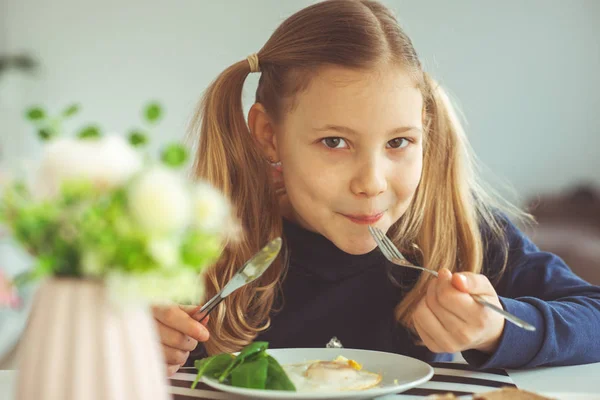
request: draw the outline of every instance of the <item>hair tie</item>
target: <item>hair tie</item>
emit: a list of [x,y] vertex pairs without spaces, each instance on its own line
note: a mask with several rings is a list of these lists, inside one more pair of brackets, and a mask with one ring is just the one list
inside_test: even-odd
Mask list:
[[247,60],[249,64],[250,68],[250,72],[253,73],[260,72],[259,60],[258,57],[257,53],[255,53],[247,57]]

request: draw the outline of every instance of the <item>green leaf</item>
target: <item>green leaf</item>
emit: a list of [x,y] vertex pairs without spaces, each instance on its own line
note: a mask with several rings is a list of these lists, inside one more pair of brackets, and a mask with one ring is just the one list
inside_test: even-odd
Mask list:
[[128,139],[130,144],[135,147],[140,147],[144,146],[148,143],[148,139],[146,133],[140,130],[132,130],[129,134]]
[[265,389],[267,377],[268,362],[266,358],[260,358],[254,361],[248,361],[240,365],[231,372],[231,380],[232,386],[257,389]]
[[37,131],[38,135],[39,138],[44,141],[47,141],[51,139],[55,136],[56,136],[54,132],[46,128],[42,128]]
[[26,114],[27,119],[33,121],[38,121],[43,119],[47,116],[45,112],[42,108],[38,107],[33,107],[28,110]]
[[267,355],[268,366],[267,375],[267,379],[265,387],[267,389],[274,390],[297,391],[293,383],[289,378],[285,371],[273,356]]
[[161,159],[163,163],[171,167],[175,168],[180,167],[187,161],[188,157],[188,151],[185,147],[180,144],[171,144],[164,149],[161,155]]
[[245,359],[250,357],[254,355],[265,351],[268,349],[269,343],[265,341],[258,341],[250,344],[244,347],[240,352],[237,357],[243,361]]
[[257,342],[254,342],[248,345],[243,348],[235,359],[229,365],[225,370],[219,377],[219,381],[222,382],[227,379],[230,373],[247,359],[256,354],[261,352],[265,352],[268,347],[268,342],[261,341]]
[[30,282],[37,281],[51,275],[56,269],[57,265],[56,258],[49,255],[39,256],[37,263],[32,271],[30,278]]
[[95,139],[100,137],[101,135],[100,129],[97,126],[91,125],[80,130],[77,136],[82,139]]
[[150,123],[156,123],[162,116],[162,110],[161,105],[155,102],[148,105],[147,105],[144,111],[144,113],[146,120]]
[[70,106],[63,111],[62,114],[65,117],[70,117],[76,114],[80,111],[80,105],[78,104],[74,104]]
[[195,368],[198,370],[197,376],[191,388],[194,389],[197,383],[202,376],[208,376],[212,378],[217,378],[227,367],[234,358],[234,356],[228,353],[222,353],[213,357],[205,358],[200,360],[196,360],[194,363]]

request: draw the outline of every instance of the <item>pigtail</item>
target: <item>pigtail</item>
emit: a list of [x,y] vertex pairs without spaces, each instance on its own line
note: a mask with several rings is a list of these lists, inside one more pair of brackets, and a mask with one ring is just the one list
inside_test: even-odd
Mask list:
[[[241,61],[226,69],[208,88],[193,119],[190,133],[199,138],[194,169],[197,177],[208,181],[223,192],[231,201],[242,228],[242,238],[228,243],[220,260],[206,274],[206,299],[210,298],[220,290],[236,272],[239,267],[269,241],[281,234],[282,224],[268,163],[249,131],[243,112],[242,101],[242,89],[250,68],[248,61]],[[275,291],[271,290],[278,282],[282,268],[280,257],[253,286],[240,289],[227,298],[211,316],[208,325],[209,330],[219,333],[212,336],[205,346],[209,354],[236,350],[252,341],[258,332],[268,326],[268,315],[274,301]]]

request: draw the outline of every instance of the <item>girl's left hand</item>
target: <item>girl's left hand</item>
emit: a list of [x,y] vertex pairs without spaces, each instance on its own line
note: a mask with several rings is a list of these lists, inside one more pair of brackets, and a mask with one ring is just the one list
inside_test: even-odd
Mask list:
[[469,293],[480,295],[493,304],[503,308],[491,283],[484,275],[465,272],[452,274],[448,269],[441,269],[437,279],[433,279],[429,284],[426,296],[419,303],[413,317],[414,326],[422,341],[429,350],[438,353],[453,353],[473,349],[492,354],[497,348],[504,326],[504,319],[501,315],[478,303],[471,297]]

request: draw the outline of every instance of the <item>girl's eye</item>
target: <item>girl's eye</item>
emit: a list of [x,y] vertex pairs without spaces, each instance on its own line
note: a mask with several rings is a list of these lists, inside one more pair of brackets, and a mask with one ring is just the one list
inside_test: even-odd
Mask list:
[[410,143],[409,142],[406,138],[396,138],[389,141],[388,140],[387,146],[394,149],[407,147],[406,146]]
[[334,149],[343,148],[347,147],[346,141],[344,139],[337,137],[329,137],[321,140],[322,143],[329,148]]

